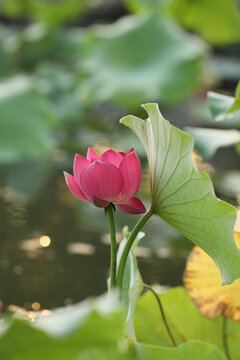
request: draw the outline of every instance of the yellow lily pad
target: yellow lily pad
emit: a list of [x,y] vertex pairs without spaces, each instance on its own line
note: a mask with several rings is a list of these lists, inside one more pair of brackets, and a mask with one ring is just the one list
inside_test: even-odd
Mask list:
[[[219,269],[209,255],[203,251],[199,246],[194,246],[187,263],[184,278],[184,284],[189,296],[193,300],[201,314],[209,318],[214,318],[218,316],[223,315],[236,321],[240,321],[240,279],[236,280],[233,284],[222,286],[221,283],[221,277]],[[234,231],[234,239],[239,249],[240,247],[240,232]]]

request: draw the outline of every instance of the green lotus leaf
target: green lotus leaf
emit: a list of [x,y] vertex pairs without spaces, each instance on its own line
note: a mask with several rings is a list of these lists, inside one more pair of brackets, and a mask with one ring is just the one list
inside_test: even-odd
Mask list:
[[131,115],[120,120],[120,122],[129,127],[136,133],[142,142],[147,153],[150,173],[152,208],[155,213],[168,223],[209,254],[220,269],[223,284],[228,284],[240,277],[240,252],[235,245],[233,237],[233,231],[236,218],[236,211],[234,207],[216,198],[211,180],[208,174],[197,171],[192,161],[193,139],[190,135],[176,128],[163,118],[156,104],[147,104],[142,106],[147,112],[149,116],[147,121]]
[[205,46],[200,39],[184,32],[169,18],[165,16],[156,16],[152,14],[137,16],[127,16],[113,24],[99,26],[89,30],[87,34],[85,50],[82,54],[83,58],[81,64],[86,76],[79,89],[82,101],[90,103],[110,101],[119,105],[133,107],[148,99],[157,98],[166,104],[173,104],[183,99],[196,88],[202,71],[202,58],[204,54]]

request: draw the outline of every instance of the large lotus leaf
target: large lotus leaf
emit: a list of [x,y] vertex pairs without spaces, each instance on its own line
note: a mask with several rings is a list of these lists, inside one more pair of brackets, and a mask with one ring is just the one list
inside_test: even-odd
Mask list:
[[220,269],[223,284],[228,284],[240,277],[240,253],[234,242],[233,231],[236,218],[236,211],[234,207],[216,198],[210,177],[205,173],[197,171],[192,161],[193,140],[191,136],[173,126],[163,118],[156,103],[143,105],[149,116],[147,121],[131,115],[121,119],[122,123],[131,128],[138,136],[142,142],[147,153],[150,171],[152,206],[154,212],[164,220],[179,231],[209,254]]
[[138,353],[137,359],[142,360],[151,360],[155,359],[164,360],[185,360],[189,359],[200,360],[204,359],[205,360],[226,360],[226,357],[215,347],[209,344],[203,342],[197,341],[189,341],[184,344],[176,348],[166,348],[158,346],[149,345],[138,343],[136,345],[137,355]]
[[204,158],[209,158],[213,156],[219,147],[225,147],[233,145],[240,142],[240,131],[234,130],[211,129],[205,128],[191,127],[187,127],[185,130],[193,136],[195,141],[194,147],[197,149]]
[[111,25],[99,26],[89,31],[85,54],[82,66],[87,76],[80,89],[81,95],[84,101],[95,102],[111,101],[124,106],[136,106],[147,99],[160,99],[161,103],[170,104],[178,102],[194,90],[197,85],[202,68],[202,58],[205,48],[202,42],[193,36],[182,31],[176,24],[166,17],[161,17],[153,15],[145,15],[141,16],[128,16]]
[[196,31],[206,39],[206,40],[215,45],[222,45],[232,43],[240,42],[240,16],[236,0],[196,0],[192,1],[186,0],[173,0],[173,1],[170,7],[171,11],[179,22],[188,29]]
[[6,163],[26,159],[38,158],[46,155],[54,148],[54,140],[51,133],[52,127],[52,115],[51,108],[47,100],[39,93],[35,90],[30,79],[23,77],[16,77],[1,84],[0,89],[0,162]]

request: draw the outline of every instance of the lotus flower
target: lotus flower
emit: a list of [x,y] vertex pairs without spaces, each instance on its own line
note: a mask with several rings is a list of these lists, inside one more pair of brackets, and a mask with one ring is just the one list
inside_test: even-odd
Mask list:
[[140,160],[132,148],[127,154],[110,149],[104,152],[100,157],[89,147],[86,158],[76,154],[74,161],[73,168],[74,176],[64,172],[66,182],[69,189],[73,195],[83,201],[93,203],[96,207],[105,208],[111,203],[115,204],[118,208],[125,212],[132,214],[137,214],[144,213],[146,210],[144,205],[137,197],[133,197],[139,189],[141,178],[141,167]]

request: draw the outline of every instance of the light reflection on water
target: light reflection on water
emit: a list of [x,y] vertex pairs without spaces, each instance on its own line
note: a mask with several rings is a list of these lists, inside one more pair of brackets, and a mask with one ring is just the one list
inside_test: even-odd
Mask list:
[[[46,186],[36,193],[31,201],[21,203],[5,197],[0,197],[0,230],[1,234],[0,249],[0,298],[4,309],[12,303],[30,310],[35,310],[36,306],[42,309],[46,309],[80,301],[88,296],[102,294],[106,289],[106,282],[108,274],[110,247],[109,242],[108,227],[104,212],[89,204],[82,203],[74,198],[65,185],[61,171],[57,169],[53,174]],[[179,234],[158,220],[154,219],[145,227],[146,235],[136,253],[141,271],[145,282],[152,284],[167,285],[173,286],[181,283],[185,259],[192,244],[183,240],[179,241]],[[128,223],[130,230],[137,221],[137,217],[117,211],[116,215],[117,241],[121,240],[121,228]],[[182,250],[185,255],[179,256]]]

